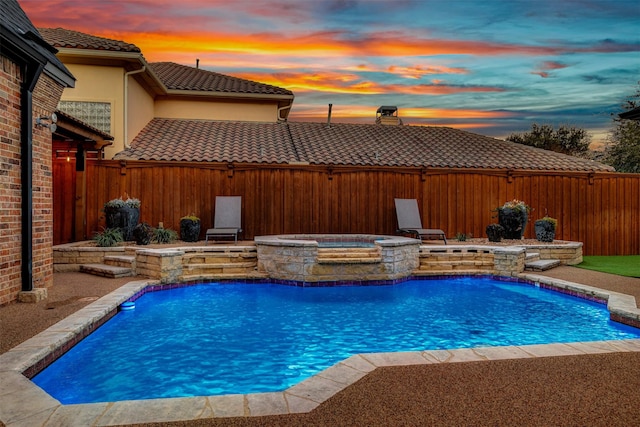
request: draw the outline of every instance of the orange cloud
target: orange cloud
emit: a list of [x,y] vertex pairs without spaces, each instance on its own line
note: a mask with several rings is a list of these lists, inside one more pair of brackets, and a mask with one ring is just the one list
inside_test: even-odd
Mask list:
[[386,70],[390,73],[398,75],[405,78],[419,79],[426,75],[435,74],[469,74],[468,70],[463,68],[445,67],[429,67],[417,66],[411,67],[391,66]]
[[538,70],[530,72],[531,74],[538,75],[543,78],[548,78],[552,76],[547,70],[554,70],[566,68],[568,67],[568,65],[560,62],[552,61],[544,61],[540,66]]
[[514,114],[503,111],[490,111],[467,109],[441,109],[419,108],[402,108],[399,113],[402,117],[413,118],[440,119],[494,119],[512,117]]
[[371,81],[363,80],[361,76],[347,73],[327,72],[309,74],[305,73],[248,73],[233,73],[238,77],[287,88],[295,92],[303,92],[308,91],[355,94],[365,94],[369,95],[391,93],[427,95],[440,95],[462,93],[503,92],[503,88],[487,86],[462,86],[450,85],[437,81],[427,84],[408,85],[396,84],[387,85]]
[[[514,116],[514,114],[506,111],[487,111],[470,109],[420,108],[399,108],[398,115],[407,123],[414,124],[410,119],[435,119],[439,120],[454,119],[463,119],[467,120],[480,119],[492,119],[509,118]],[[376,109],[370,105],[334,105],[332,109],[332,119],[337,121],[353,119],[360,119],[370,117],[374,120]],[[327,115],[327,106],[321,106],[309,104],[295,106],[291,113],[290,118],[294,120],[304,118],[325,118]],[[482,125],[471,124],[468,126],[480,126]],[[420,122],[414,122],[417,126]]]

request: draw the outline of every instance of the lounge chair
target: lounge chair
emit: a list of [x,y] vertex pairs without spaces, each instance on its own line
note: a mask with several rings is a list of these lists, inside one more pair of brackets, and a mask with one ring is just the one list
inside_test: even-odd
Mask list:
[[208,243],[209,239],[215,240],[219,237],[234,237],[235,243],[237,243],[238,234],[242,232],[241,223],[241,196],[217,196],[215,206],[214,227],[206,230],[205,243]]
[[395,203],[398,225],[398,232],[408,233],[415,236],[421,240],[425,237],[441,239],[447,244],[445,232],[439,229],[423,229],[422,226],[420,214],[416,199],[400,199],[396,198]]

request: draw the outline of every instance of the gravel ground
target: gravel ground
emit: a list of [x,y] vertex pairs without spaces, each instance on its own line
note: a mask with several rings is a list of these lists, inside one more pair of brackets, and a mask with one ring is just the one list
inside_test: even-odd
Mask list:
[[[622,426],[639,425],[640,419],[640,353],[615,353],[497,361],[394,367],[378,369],[333,397],[308,414],[281,416],[205,420],[144,425],[151,426],[473,426]],[[78,273],[56,273],[47,300],[36,304],[11,304],[0,308],[0,353],[31,337],[99,297],[117,288],[132,279],[109,279]],[[560,267],[542,274],[633,295],[640,301],[640,279],[629,278],[570,267]]]

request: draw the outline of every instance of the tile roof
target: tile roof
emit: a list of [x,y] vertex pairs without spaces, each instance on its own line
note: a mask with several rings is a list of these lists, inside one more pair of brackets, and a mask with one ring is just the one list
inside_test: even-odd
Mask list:
[[47,42],[57,48],[69,48],[93,50],[98,50],[139,53],[142,51],[136,45],[116,40],[96,36],[88,34],[61,28],[39,28],[40,33]]
[[220,122],[196,120],[161,119],[157,118],[151,121],[136,137],[129,148],[117,154],[115,158],[122,159],[176,161],[208,161],[262,163],[285,163],[298,160],[286,126],[275,123],[254,123]]
[[230,76],[198,68],[178,64],[170,62],[149,63],[152,69],[168,89],[173,90],[187,90],[217,92],[240,93],[294,96],[291,91],[278,87],[266,84]]
[[[57,51],[47,44],[48,42],[36,28],[22,9],[17,1],[13,0],[3,0],[0,9],[0,53],[3,50],[9,50],[9,45],[17,41],[23,54],[28,50],[36,52],[60,72],[59,76],[55,73],[58,80],[64,85],[69,87],[73,87],[75,79],[71,73],[62,63],[55,54]],[[49,72],[46,68],[44,72]]]
[[370,166],[423,167],[589,171],[613,171],[611,167],[597,162],[535,148],[446,127],[402,126],[387,126],[360,124],[333,124],[301,122],[274,123],[224,122],[155,118],[136,137],[129,148],[117,154],[114,158],[126,160],[155,160],[272,163],[308,162],[312,164]]

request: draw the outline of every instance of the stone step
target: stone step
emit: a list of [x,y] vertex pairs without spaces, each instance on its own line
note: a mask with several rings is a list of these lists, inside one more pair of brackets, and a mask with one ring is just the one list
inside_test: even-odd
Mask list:
[[548,259],[546,260],[542,260],[527,262],[525,264],[525,270],[530,271],[545,271],[551,269],[560,265],[560,260],[554,259]]
[[130,268],[109,265],[103,264],[81,264],[80,267],[80,272],[111,278],[131,277],[136,275],[136,271]]
[[133,269],[135,268],[136,258],[135,256],[117,255],[106,255],[104,258],[104,264],[111,266],[113,266]]
[[537,252],[531,252],[527,251],[525,255],[525,262],[531,262],[540,260],[540,254]]

